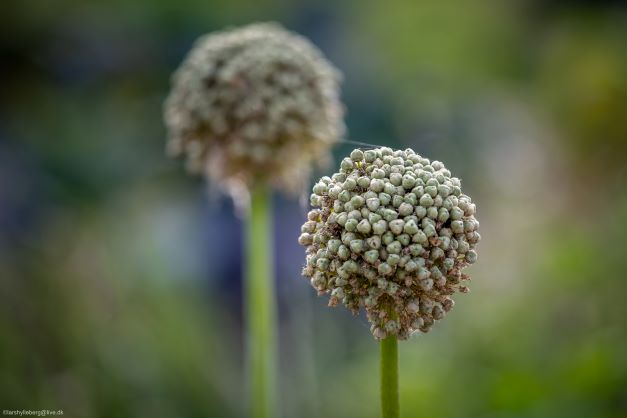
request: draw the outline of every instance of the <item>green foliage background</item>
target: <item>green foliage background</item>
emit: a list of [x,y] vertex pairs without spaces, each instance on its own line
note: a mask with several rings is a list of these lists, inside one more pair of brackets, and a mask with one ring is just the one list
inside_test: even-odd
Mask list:
[[[464,188],[477,202],[483,237],[469,295],[458,296],[455,310],[429,334],[401,343],[401,412],[403,417],[627,417],[627,55],[627,8],[619,1],[411,1],[407,0],[326,2],[157,0],[153,1],[5,0],[0,5],[0,261],[0,409],[63,409],[67,417],[240,417],[245,411],[240,288],[241,228],[227,199],[207,199],[203,181],[186,177],[180,163],[165,159],[161,106],[172,73],[195,37],[208,31],[259,20],[275,20],[312,38],[343,71],[350,139],[402,148],[410,146],[427,157],[441,160],[464,180]],[[377,347],[363,318],[326,308],[298,273],[305,256],[295,241],[306,210],[294,201],[276,196],[276,244],[281,323],[281,405],[285,417],[378,417]],[[335,149],[336,161],[351,148],[345,144]]]

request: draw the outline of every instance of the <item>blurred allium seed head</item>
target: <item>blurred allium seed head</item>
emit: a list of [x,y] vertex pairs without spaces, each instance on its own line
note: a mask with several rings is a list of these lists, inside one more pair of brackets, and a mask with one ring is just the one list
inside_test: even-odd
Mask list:
[[474,217],[476,209],[469,196],[462,193],[460,180],[452,176],[441,162],[427,160],[410,149],[403,151],[380,148],[364,151],[357,149],[341,162],[341,169],[331,177],[324,177],[314,185],[308,221],[303,225],[299,243],[306,246],[307,262],[303,272],[320,295],[330,293],[329,306],[335,306],[341,302],[355,314],[364,306],[370,323],[372,333],[377,340],[393,334],[403,340],[416,331],[426,332],[453,307],[452,295],[457,292],[468,292],[463,283],[470,278],[461,271],[477,260],[475,245],[480,241],[479,223]]
[[258,182],[270,183],[295,193],[306,184],[313,161],[319,162],[328,159],[329,148],[344,134],[343,108],[339,100],[339,88],[340,74],[309,41],[272,23],[263,23],[206,35],[198,40],[172,79],[172,90],[164,105],[165,120],[169,135],[168,151],[175,156],[186,154],[188,167],[192,172],[205,173],[210,180],[230,191],[247,187]]

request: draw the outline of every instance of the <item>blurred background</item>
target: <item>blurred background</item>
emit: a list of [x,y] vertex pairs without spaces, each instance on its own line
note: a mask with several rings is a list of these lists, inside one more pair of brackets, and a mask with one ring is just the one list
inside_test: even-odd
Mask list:
[[[477,204],[483,237],[469,295],[458,295],[455,310],[430,333],[400,344],[402,417],[627,417],[627,6],[623,1],[458,0],[316,1],[156,0],[152,1],[92,0],[3,0],[0,4],[0,272],[0,409],[63,409],[66,417],[241,417],[245,415],[241,300],[242,228],[229,199],[210,193],[202,179],[187,176],[180,161],[167,160],[161,112],[170,76],[199,34],[233,25],[273,19],[313,40],[345,74],[343,90],[350,139],[400,148],[410,147],[427,157],[444,161]],[[355,319],[343,309],[330,310],[300,275],[305,252],[296,242],[307,208],[297,200],[275,195],[275,214],[277,290],[280,302],[281,406],[285,417],[378,417],[378,348],[363,317]],[[335,148],[336,164],[351,148],[344,144]]]

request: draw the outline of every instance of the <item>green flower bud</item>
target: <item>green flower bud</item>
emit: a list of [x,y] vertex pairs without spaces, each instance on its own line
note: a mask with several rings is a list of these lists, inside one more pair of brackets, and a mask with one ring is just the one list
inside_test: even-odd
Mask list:
[[369,210],[374,211],[375,211],[379,208],[380,204],[380,202],[379,198],[369,198],[366,202],[366,204]]
[[369,188],[371,182],[370,178],[365,176],[362,176],[357,179],[357,185],[362,188],[366,189]]
[[351,196],[350,192],[346,190],[344,190],[338,194],[338,199],[343,202],[347,202],[350,200]]
[[419,229],[415,221],[411,220],[405,224],[403,228],[403,231],[408,234],[413,235],[417,234],[419,231]]
[[414,212],[417,218],[420,219],[426,216],[427,212],[426,208],[422,206],[416,206]]
[[422,181],[421,179],[417,179],[416,182],[417,186],[412,189],[411,192],[417,196],[422,196],[424,193],[424,187],[422,184],[418,184],[423,182]]
[[420,206],[424,207],[425,208],[432,206],[434,202],[432,197],[428,194],[425,194],[421,196],[419,200]]
[[355,231],[358,224],[358,221],[355,219],[351,218],[346,221],[345,226],[344,225],[345,230],[350,232]]
[[348,212],[348,218],[350,219],[354,219],[358,221],[362,219],[361,211],[357,210],[350,210],[352,211]]
[[344,290],[340,287],[338,287],[332,290],[332,296],[337,298],[339,299],[343,299],[345,295]]
[[393,272],[393,268],[386,262],[384,262],[379,265],[377,269],[379,274],[384,275],[389,275]]
[[379,197],[380,204],[383,206],[385,206],[389,205],[392,199],[390,195],[386,193],[379,193],[378,197]]
[[317,195],[322,196],[322,195],[327,193],[328,192],[328,188],[326,184],[322,183],[317,183],[313,188],[313,192]]
[[391,173],[390,176],[390,182],[393,186],[397,186],[401,185],[403,177],[400,173]]
[[411,238],[408,234],[404,233],[397,236],[396,239],[398,241],[402,244],[403,247],[407,247],[410,243],[411,242]]
[[455,260],[452,258],[446,258],[443,262],[443,266],[446,271],[450,271],[453,268]]
[[396,188],[392,183],[384,183],[383,192],[390,195],[394,197],[395,196]]
[[301,232],[313,233],[315,231],[316,223],[315,221],[306,221],[301,228]]
[[409,246],[410,254],[415,257],[416,257],[422,254],[423,250],[424,251],[422,246],[419,244],[413,244]]
[[470,248],[470,244],[464,240],[463,239],[459,239],[458,241],[458,245],[457,252],[460,254],[466,254],[469,250]]
[[387,245],[386,249],[388,253],[393,254],[399,254],[402,248],[401,244],[397,241],[393,241],[393,242]]
[[442,222],[446,222],[449,218],[449,213],[447,209],[442,207],[441,207],[438,212],[438,218],[437,216],[438,221]]
[[385,171],[381,169],[377,168],[376,168],[372,171],[371,175],[372,179],[377,179],[379,180],[384,178],[385,176]]
[[401,203],[398,208],[398,214],[401,216],[408,216],[414,212],[414,208],[411,204],[407,203]]
[[338,254],[339,258],[343,260],[347,260],[350,256],[350,251],[347,246],[343,245],[341,245],[338,250]]
[[427,225],[423,227],[423,231],[426,236],[429,237],[435,236],[437,233],[435,227],[431,224],[427,224]]
[[311,234],[307,233],[304,233],[299,236],[299,240],[298,241],[300,245],[311,245],[313,242],[313,237]]
[[396,220],[398,217],[398,213],[395,211],[391,209],[384,209],[384,210],[382,214],[383,217],[386,221],[391,222],[394,220]]
[[404,221],[399,219],[396,219],[391,221],[390,220],[389,225],[390,231],[396,235],[402,234],[405,223]]
[[413,188],[416,183],[416,179],[414,178],[410,175],[404,175],[402,179],[402,187],[407,190],[409,190],[413,189]]
[[378,250],[381,246],[381,237],[377,235],[375,235],[366,239],[366,243],[369,248]]
[[346,179],[347,177],[345,173],[339,172],[338,173],[334,173],[331,178],[332,178],[332,181],[338,183],[343,183]]
[[458,207],[453,207],[450,211],[450,216],[453,221],[462,219],[464,213],[462,209]]
[[377,193],[382,191],[384,188],[385,182],[384,184],[383,180],[376,178],[374,178],[370,183],[370,190]]
[[327,271],[330,263],[331,262],[327,259],[325,258],[321,258],[317,260],[316,265],[317,268],[323,271]]
[[350,157],[354,162],[361,162],[364,158],[364,154],[361,150],[357,149],[356,149],[351,152]]
[[423,267],[419,267],[417,278],[420,280],[424,280],[428,278],[430,275],[430,271]]
[[364,260],[370,264],[374,264],[379,258],[379,254],[378,250],[374,249],[370,250],[369,250],[364,253]]
[[419,229],[412,237],[412,242],[420,244],[425,244],[428,242],[428,238],[424,231],[420,231]]
[[403,202],[410,204],[412,207],[412,211],[418,202],[418,200],[415,194],[413,193],[407,193],[403,198]]
[[464,232],[464,226],[462,221],[460,220],[455,220],[451,222],[451,228],[452,232],[456,234],[460,234]]
[[470,204],[465,212],[465,215],[468,216],[474,216],[474,215],[476,212],[476,205],[474,204]]
[[383,234],[381,238],[384,245],[387,245],[394,241],[394,235],[391,231],[387,231],[387,232]]
[[342,243],[340,240],[336,239],[330,239],[327,244],[327,248],[331,253],[336,254],[338,251]]
[[404,267],[407,272],[412,272],[417,270],[418,266],[413,260],[411,260],[407,262]]
[[397,254],[388,254],[386,261],[390,266],[396,266],[400,261],[400,256]]
[[371,231],[371,225],[368,220],[364,219],[360,221],[357,226],[357,231],[363,234],[369,234]]
[[387,223],[385,220],[381,220],[376,222],[372,225],[373,231],[373,233],[377,235],[381,235],[385,233],[387,230]]
[[349,246],[351,251],[358,254],[362,252],[364,248],[364,244],[363,240],[356,239],[350,241],[350,245]]
[[447,198],[451,192],[451,190],[448,186],[444,185],[439,185],[437,189],[438,189],[438,194],[443,198]]
[[435,197],[438,193],[437,187],[434,185],[429,185],[425,187],[425,194],[427,194],[433,198],[435,198]]
[[311,284],[315,289],[320,291],[323,290],[326,286],[327,282],[324,274],[320,272],[316,272],[312,278],[311,279]]
[[433,260],[437,260],[445,257],[445,253],[444,252],[441,248],[437,247],[436,247],[431,250],[431,254],[430,258]]
[[434,206],[430,206],[432,207],[427,208],[427,217],[434,220],[437,219],[438,215],[438,209]]
[[376,158],[376,152],[372,150],[368,150],[364,152],[364,158],[367,163],[372,163]]
[[342,242],[346,245],[349,245],[351,240],[357,239],[357,238],[356,234],[352,232],[344,231],[341,235]]
[[360,208],[364,205],[365,201],[365,200],[362,196],[356,195],[351,198],[350,202],[354,208]]

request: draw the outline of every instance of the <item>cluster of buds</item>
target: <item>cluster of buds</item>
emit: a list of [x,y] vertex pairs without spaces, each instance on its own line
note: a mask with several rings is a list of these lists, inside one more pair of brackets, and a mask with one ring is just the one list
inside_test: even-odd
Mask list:
[[330,294],[329,306],[335,306],[341,302],[355,314],[363,307],[371,324],[371,332],[377,340],[393,335],[404,340],[416,331],[428,332],[436,321],[442,319],[455,303],[450,297],[457,292],[465,293],[469,289],[463,284],[470,278],[461,271],[477,260],[475,245],[480,241],[479,223],[475,218],[476,207],[468,196],[462,193],[460,180],[452,176],[442,163],[424,158],[409,149],[404,151],[380,148],[364,151],[357,149],[341,162],[340,171],[329,177],[323,177],[313,188],[310,210],[298,242],[306,247],[307,259],[303,272],[320,295]]
[[310,163],[327,159],[330,146],[344,134],[343,108],[339,100],[339,73],[308,40],[272,23],[261,23],[207,35],[200,38],[173,77],[171,92],[165,103],[165,120],[169,135],[168,150],[173,156],[186,155],[189,171],[205,174],[212,180],[227,189],[249,187],[254,183],[269,183],[291,191],[300,191],[308,179]]

